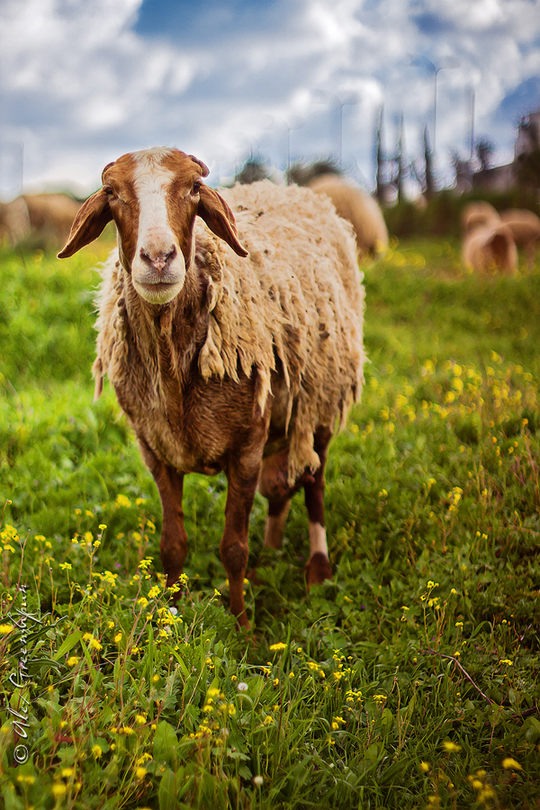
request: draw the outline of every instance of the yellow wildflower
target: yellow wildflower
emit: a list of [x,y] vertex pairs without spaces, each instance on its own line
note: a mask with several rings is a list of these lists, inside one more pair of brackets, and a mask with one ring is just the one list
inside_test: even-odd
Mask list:
[[30,784],[28,785],[34,784],[36,778],[32,775],[19,774],[17,777],[17,782],[21,784]]
[[505,757],[502,762],[502,768],[507,769],[517,770],[519,771],[523,770],[521,764],[511,757]]
[[285,650],[287,646],[284,642],[278,642],[271,645],[270,644],[269,650],[273,652],[279,652]]
[[83,635],[83,640],[89,644],[90,648],[100,651],[102,648],[102,644],[90,633],[88,632]]
[[442,744],[444,750],[450,753],[455,753],[461,751],[461,746],[457,744],[450,740],[445,740]]
[[12,632],[15,628],[15,626],[11,624],[0,624],[0,635],[7,635]]

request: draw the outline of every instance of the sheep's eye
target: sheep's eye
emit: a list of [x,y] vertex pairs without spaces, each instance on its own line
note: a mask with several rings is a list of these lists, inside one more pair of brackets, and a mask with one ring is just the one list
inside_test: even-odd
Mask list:
[[104,185],[103,188],[103,190],[107,196],[114,196],[114,191],[112,187],[108,185]]
[[197,181],[195,182],[194,183],[192,189],[192,194],[196,195],[200,192],[201,186],[201,182]]

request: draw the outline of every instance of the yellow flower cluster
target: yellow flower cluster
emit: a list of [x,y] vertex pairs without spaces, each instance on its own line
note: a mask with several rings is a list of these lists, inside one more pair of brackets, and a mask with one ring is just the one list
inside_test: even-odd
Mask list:
[[20,544],[20,536],[16,529],[11,524],[6,524],[0,532],[0,541],[3,546],[3,550],[13,553],[15,552],[15,544]]
[[475,798],[477,803],[481,805],[489,804],[497,797],[493,788],[490,784],[489,785],[487,772],[483,769],[479,769],[473,774],[468,776],[467,779],[475,791]]
[[210,687],[207,691],[202,711],[205,715],[204,719],[199,725],[196,731],[189,735],[191,739],[198,740],[208,739],[213,738],[214,745],[223,745],[229,733],[226,723],[227,719],[236,716],[236,709],[235,705],[227,700],[223,692],[216,687]]
[[87,642],[90,649],[96,650],[98,651],[102,650],[102,645],[100,642],[92,633],[87,632],[83,634],[83,640]]

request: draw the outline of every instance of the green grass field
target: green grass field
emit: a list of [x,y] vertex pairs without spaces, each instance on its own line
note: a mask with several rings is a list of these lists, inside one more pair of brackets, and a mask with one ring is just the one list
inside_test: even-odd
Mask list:
[[2,252],[0,308],[0,797],[4,808],[212,808],[340,808],[535,808],[540,800],[538,690],[538,542],[540,538],[539,435],[540,264],[511,278],[478,278],[461,267],[456,243],[415,240],[395,246],[385,259],[366,267],[366,345],[370,357],[363,399],[331,447],[327,478],[327,525],[336,578],[306,595],[302,570],[308,550],[306,518],[301,497],[294,502],[282,552],[262,550],[265,503],[257,496],[251,523],[251,562],[258,565],[258,583],[245,585],[253,639],[238,632],[227,608],[227,585],[218,554],[225,495],[225,479],[189,476],[185,502],[190,551],[177,613],[170,611],[158,555],[160,499],[109,387],[95,404],[90,370],[94,349],[92,296],[99,277],[91,268],[108,253],[106,243],[62,263],[49,254]]

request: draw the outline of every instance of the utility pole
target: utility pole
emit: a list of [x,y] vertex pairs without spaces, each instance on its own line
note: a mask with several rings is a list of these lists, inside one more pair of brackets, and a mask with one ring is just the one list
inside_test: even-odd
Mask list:
[[469,146],[470,144],[469,160],[472,161],[474,157],[475,124],[475,90],[472,85],[470,88],[470,96],[469,119]]
[[376,195],[378,202],[383,203],[384,193],[384,160],[383,137],[383,116],[384,108],[382,104],[379,109],[376,122],[375,141],[375,165]]
[[396,156],[397,164],[396,182],[398,202],[402,202],[404,198],[404,191],[403,187],[404,173],[403,150],[403,123],[404,125],[403,115],[401,112],[399,121],[398,132],[397,157]]

